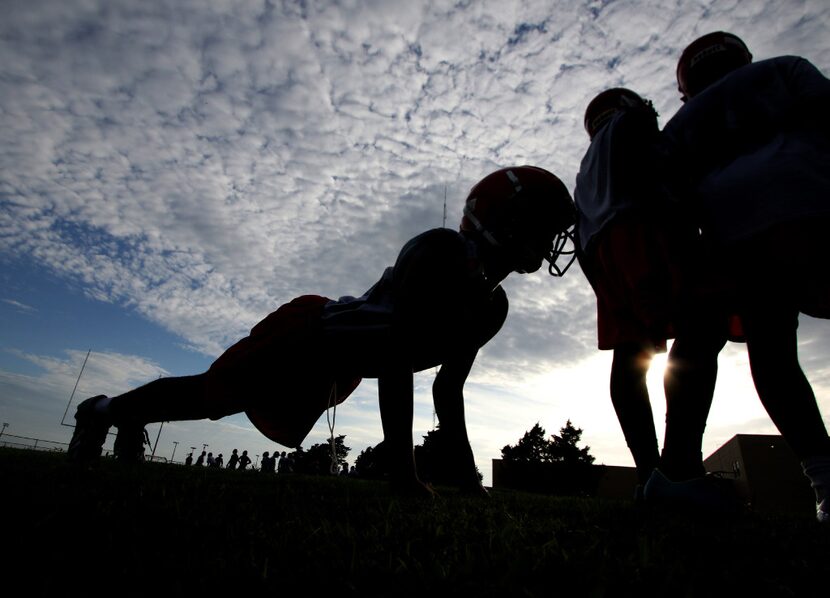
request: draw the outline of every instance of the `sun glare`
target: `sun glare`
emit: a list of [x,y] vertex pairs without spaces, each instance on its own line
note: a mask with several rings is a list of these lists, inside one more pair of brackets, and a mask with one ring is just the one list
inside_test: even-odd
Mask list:
[[649,388],[649,392],[652,398],[659,389],[659,395],[663,395],[663,379],[666,367],[667,367],[667,353],[661,353],[654,356],[651,362],[647,376],[647,384]]
[[655,355],[652,360],[646,379],[652,411],[654,418],[655,430],[661,446],[665,427],[665,422],[666,404],[663,383],[663,379],[667,364],[667,360],[668,352]]

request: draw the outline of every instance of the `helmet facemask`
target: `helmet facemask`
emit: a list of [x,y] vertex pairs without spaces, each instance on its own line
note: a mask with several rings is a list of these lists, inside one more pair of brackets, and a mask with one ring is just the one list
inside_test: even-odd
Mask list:
[[[521,273],[529,273],[537,271],[545,260],[548,264],[548,272],[551,276],[560,277],[566,272],[575,259],[575,244],[572,224],[556,226],[547,226],[544,230],[539,227],[540,221],[527,220],[516,227],[517,234],[507,234],[507,240],[503,244],[516,265],[515,271]],[[564,265],[556,263],[561,256],[566,256]],[[547,225],[555,222],[554,217],[550,216]]]
[[[572,226],[556,234],[551,250],[545,258],[549,265],[547,270],[551,276],[560,277],[564,275],[576,259],[576,244],[573,225]],[[565,256],[566,263],[561,266],[556,263],[561,256]]]

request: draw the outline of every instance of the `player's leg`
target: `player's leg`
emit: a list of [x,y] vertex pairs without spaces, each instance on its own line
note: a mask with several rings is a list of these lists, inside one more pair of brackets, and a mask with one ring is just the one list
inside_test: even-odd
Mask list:
[[743,317],[746,334],[748,351],[753,380],[762,403],[781,434],[800,460],[815,492],[817,505],[817,518],[823,522],[830,522],[830,440],[812,388],[799,363],[797,352],[797,313],[793,310],[763,313],[749,308]]
[[653,470],[658,466],[659,454],[652,410],[646,383],[646,376],[654,353],[652,349],[636,343],[630,343],[614,349],[610,380],[610,391],[612,402],[625,438],[635,463],[639,482],[643,485]]
[[388,454],[390,470],[390,483],[395,491],[418,496],[432,496],[432,491],[419,481],[416,470],[412,435],[413,415],[413,374],[411,368],[399,367],[395,369],[390,369],[378,378],[378,390],[381,419],[384,438],[383,442]]
[[67,453],[71,460],[82,462],[91,461],[99,457],[110,427],[114,426],[119,429],[113,450],[120,460],[137,461],[142,457],[145,437],[144,426],[153,422],[201,419],[214,416],[208,406],[205,393],[206,373],[194,376],[162,378],[118,396],[111,398],[101,395],[85,400],[79,405],[75,415],[76,425]]
[[667,404],[666,425],[663,449],[660,462],[660,470],[671,480],[680,481],[703,476],[705,472],[702,461],[702,441],[709,412],[711,407],[718,369],[718,355],[726,342],[725,333],[717,320],[713,318],[707,322],[697,322],[678,335],[671,348],[664,377],[664,386]]
[[179,377],[161,378],[111,399],[109,405],[109,411],[115,425],[122,423],[139,423],[143,425],[154,422],[204,419],[212,416],[206,398],[207,373],[196,375]]

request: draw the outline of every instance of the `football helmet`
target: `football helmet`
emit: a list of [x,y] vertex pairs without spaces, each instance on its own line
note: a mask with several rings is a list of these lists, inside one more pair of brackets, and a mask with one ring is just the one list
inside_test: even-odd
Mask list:
[[[555,175],[541,168],[530,166],[518,166],[498,170],[485,177],[472,188],[467,198],[460,227],[462,231],[477,232],[493,247],[506,254],[517,272],[526,273],[537,271],[545,259],[549,264],[549,274],[562,277],[575,259],[573,228],[576,218],[574,204],[566,187]],[[565,255],[568,262],[560,266],[556,260]]]
[[727,32],[718,31],[707,34],[692,42],[682,53],[678,63],[676,72],[679,91],[683,102],[687,101],[730,72],[740,67],[751,63],[753,57],[745,43],[737,36]]
[[592,139],[601,126],[607,122],[618,110],[633,109],[640,109],[649,112],[656,118],[657,114],[650,100],[646,100],[631,90],[624,88],[611,88],[600,93],[589,103],[586,109],[584,119],[584,127],[590,138]]

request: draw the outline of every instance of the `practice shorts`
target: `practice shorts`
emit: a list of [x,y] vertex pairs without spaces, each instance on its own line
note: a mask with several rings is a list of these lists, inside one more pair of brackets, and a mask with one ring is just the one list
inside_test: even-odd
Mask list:
[[675,317],[682,301],[685,282],[682,266],[688,258],[682,251],[688,251],[680,244],[682,240],[672,235],[666,228],[633,216],[622,218],[608,225],[602,233],[590,256],[584,260],[587,264],[585,271],[594,289],[597,300],[598,347],[603,350],[613,349],[626,344],[638,344],[652,347],[657,352],[665,352],[667,339],[675,337]]
[[292,448],[300,445],[325,410],[344,401],[360,384],[361,377],[337,377],[331,372],[322,356],[319,331],[323,308],[331,299],[314,295],[305,295],[283,305],[256,325],[247,336],[226,350],[210,367],[207,373],[207,397],[212,419],[243,411],[258,430],[273,441]]

